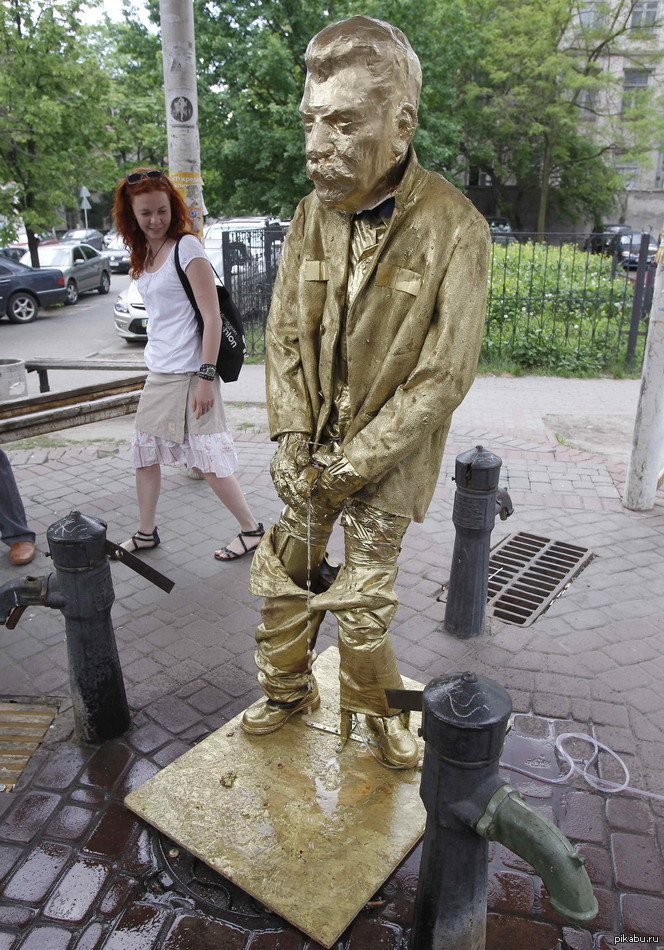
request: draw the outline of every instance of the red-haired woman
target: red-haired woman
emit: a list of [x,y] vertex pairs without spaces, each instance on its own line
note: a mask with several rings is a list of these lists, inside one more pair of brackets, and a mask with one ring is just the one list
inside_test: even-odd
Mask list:
[[[155,548],[160,542],[156,524],[156,512],[161,484],[161,464],[184,464],[198,471],[239,523],[240,533],[225,547],[215,552],[217,560],[233,560],[253,552],[264,532],[263,525],[254,518],[236,478],[237,456],[226,423],[215,365],[220,342],[221,322],[213,271],[202,246],[194,234],[187,207],[167,176],[158,169],[138,168],[126,175],[116,190],[114,213],[116,226],[131,254],[131,271],[150,317],[145,359],[149,372],[137,411],[131,454],[136,473],[139,526],[135,534],[121,545],[129,551],[138,552]],[[203,320],[202,337],[192,307],[177,272],[174,259],[175,242],[182,235],[178,247],[179,262],[190,283]]]

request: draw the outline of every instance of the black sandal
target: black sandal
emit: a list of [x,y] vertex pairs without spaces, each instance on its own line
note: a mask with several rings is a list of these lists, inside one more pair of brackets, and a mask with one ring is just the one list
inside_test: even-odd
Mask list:
[[[223,562],[236,560],[254,552],[258,546],[247,547],[243,538],[261,538],[266,533],[262,522],[259,522],[257,529],[249,531],[240,531],[236,536],[239,540],[244,550],[239,553],[233,551],[227,546],[221,549],[221,553],[215,551],[214,558]],[[220,557],[220,553],[228,556]]]
[[[152,533],[146,533],[139,530],[129,539],[118,545],[130,553],[145,551],[155,549],[160,543],[160,539],[156,526]],[[116,556],[112,559],[118,559]]]

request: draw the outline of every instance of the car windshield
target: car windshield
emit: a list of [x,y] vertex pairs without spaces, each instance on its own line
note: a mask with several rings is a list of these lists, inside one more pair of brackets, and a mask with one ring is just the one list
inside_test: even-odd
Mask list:
[[124,242],[122,238],[118,233],[110,238],[107,242],[107,249],[120,250],[126,249]]
[[73,230],[68,232],[64,235],[63,240],[69,240],[71,239],[76,240],[80,240],[84,239],[89,232],[83,229],[79,229],[77,230]]
[[[70,262],[70,249],[57,246],[56,244],[47,246],[39,247],[39,261],[41,266],[69,267]],[[31,261],[29,251],[21,258],[21,262],[30,265]]]

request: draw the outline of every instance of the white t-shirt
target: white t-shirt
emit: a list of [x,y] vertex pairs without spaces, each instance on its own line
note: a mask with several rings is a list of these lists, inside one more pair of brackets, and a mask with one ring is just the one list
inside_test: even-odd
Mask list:
[[[149,316],[148,340],[144,353],[145,364],[150,371],[160,373],[176,373],[197,372],[201,364],[202,339],[193,310],[176,270],[174,258],[175,245],[162,265],[155,273],[143,272],[136,282]],[[184,272],[191,261],[196,258],[206,258],[205,251],[195,235],[185,235],[179,243],[179,259]]]

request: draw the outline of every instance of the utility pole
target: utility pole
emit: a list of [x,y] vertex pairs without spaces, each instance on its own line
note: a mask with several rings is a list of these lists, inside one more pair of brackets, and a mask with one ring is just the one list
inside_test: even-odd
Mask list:
[[200,237],[203,229],[203,204],[199,138],[193,5],[193,0],[160,0],[160,13],[168,144],[169,176],[182,195],[193,219],[195,229]]
[[664,247],[661,243],[655,259],[657,266],[642,375],[640,393],[623,501],[624,507],[638,511],[645,511],[654,508],[657,489],[664,479]]

